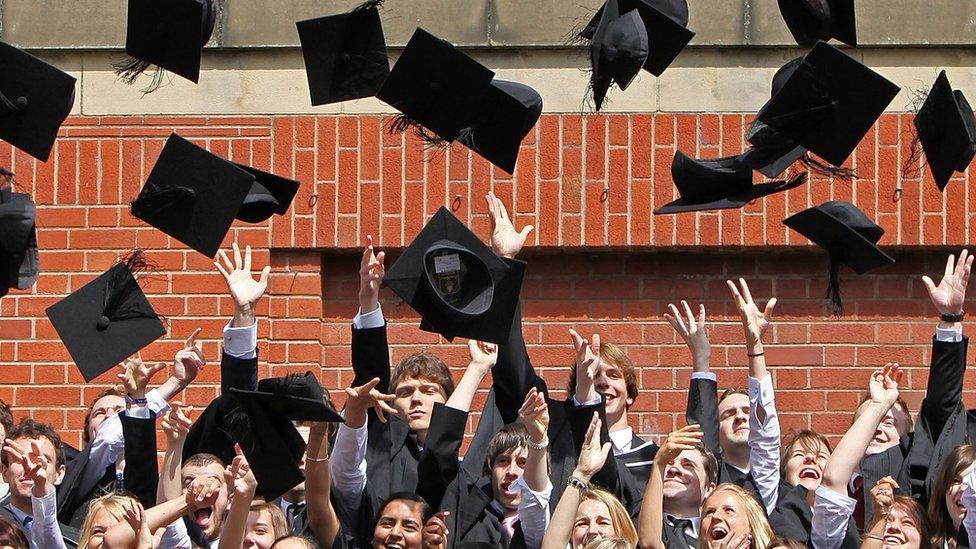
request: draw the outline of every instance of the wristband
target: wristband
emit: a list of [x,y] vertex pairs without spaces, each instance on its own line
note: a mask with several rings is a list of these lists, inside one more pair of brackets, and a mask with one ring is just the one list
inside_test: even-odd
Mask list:
[[761,352],[753,354],[747,353],[747,357],[753,358],[755,357],[764,356],[764,351]]
[[306,456],[305,459],[306,461],[319,463],[320,462],[325,462],[329,460],[328,456],[321,458],[315,458]]
[[568,484],[575,487],[581,491],[587,491],[589,488],[589,483],[575,476],[571,476],[568,480]]
[[536,450],[542,450],[546,449],[549,445],[549,439],[546,435],[542,442],[538,443],[533,442],[530,438],[526,438],[526,443],[529,448]]
[[942,321],[947,322],[954,323],[963,321],[964,316],[965,312],[960,312],[958,313],[942,313],[940,317]]
[[146,406],[148,403],[148,399],[144,397],[142,398],[132,398],[127,396],[125,400],[127,404],[131,405],[142,406]]

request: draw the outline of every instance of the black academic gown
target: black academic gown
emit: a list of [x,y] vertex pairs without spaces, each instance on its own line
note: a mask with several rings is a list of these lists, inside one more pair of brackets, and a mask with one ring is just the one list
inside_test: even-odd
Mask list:
[[[807,502],[807,490],[802,486],[792,486],[785,482],[780,482],[777,504],[769,516],[770,525],[776,535],[805,543],[807,547],[813,547],[810,538],[812,514],[812,509]],[[856,549],[860,547],[860,539],[853,517],[848,520],[847,532],[840,549]]]
[[[9,494],[2,500],[0,500],[0,519],[6,520],[14,527],[23,533],[28,540],[30,540],[30,534],[14,513],[10,509],[11,505]],[[80,538],[80,533],[79,529],[63,523],[59,521],[59,525],[66,548],[74,548],[78,547]]]
[[718,462],[719,483],[729,482],[741,486],[750,492],[761,502],[761,497],[750,473],[745,473],[724,461],[724,455],[720,444],[718,406],[717,383],[709,379],[693,378],[690,384],[686,414],[687,424],[699,424],[703,432],[703,445],[713,452]]

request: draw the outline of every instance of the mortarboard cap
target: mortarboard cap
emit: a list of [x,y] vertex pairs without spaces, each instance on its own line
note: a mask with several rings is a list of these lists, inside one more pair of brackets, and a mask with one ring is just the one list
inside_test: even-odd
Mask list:
[[671,168],[672,179],[681,197],[655,210],[653,214],[665,214],[720,209],[739,208],[758,198],[797,187],[805,181],[805,173],[789,181],[778,181],[753,185],[751,168],[742,162],[742,155],[726,157],[712,160],[704,160],[692,159],[680,151],[676,151]]
[[811,47],[819,40],[827,41],[834,38],[853,47],[857,46],[854,0],[778,0],[779,8],[784,20],[798,45],[805,48]]
[[[806,149],[799,145],[791,138],[784,136],[781,132],[759,120],[753,120],[745,137],[751,146],[742,157],[742,161],[765,176],[771,178],[777,177],[794,163],[806,154]],[[774,75],[771,85],[771,97],[776,96],[804,59],[800,57],[790,61],[780,68]]]
[[140,250],[136,250],[109,270],[47,309],[47,315],[85,380],[89,381],[110,369],[166,333],[165,327],[145,296],[136,279],[141,274],[151,270],[152,266]]
[[28,289],[35,283],[39,273],[38,251],[35,231],[36,206],[28,194],[13,192],[11,187],[0,188],[0,235],[4,235],[0,240],[0,297],[6,295],[9,288]]
[[184,460],[197,453],[207,453],[215,455],[227,464],[231,463],[235,455],[234,444],[239,444],[258,483],[256,494],[269,501],[277,498],[304,480],[299,464],[305,451],[305,442],[291,421],[281,413],[275,411],[246,391],[230,390],[212,401],[194,423],[187,434],[183,454]]
[[[130,84],[152,64],[194,82],[198,82],[201,59],[201,50],[211,37],[216,21],[216,4],[214,0],[128,0],[127,29],[125,51],[132,59],[114,67],[122,79]],[[146,91],[153,91],[160,83],[160,76],[158,72],[153,83]]]
[[481,107],[483,98],[495,73],[445,41],[418,27],[414,33],[377,94],[378,98],[403,113],[393,127],[394,131],[403,130],[410,126],[420,125],[434,133],[440,139],[450,142],[457,138],[461,130],[469,126]]
[[919,141],[926,156],[928,166],[939,189],[943,191],[955,171],[964,172],[976,153],[976,118],[967,100],[959,90],[953,90],[944,69],[936,79],[914,121]]
[[618,7],[617,0],[607,0],[602,9],[602,15],[593,35],[590,45],[591,72],[591,86],[594,96],[595,109],[599,112],[611,84],[615,82],[621,90],[625,90],[640,71],[647,59],[648,53],[648,33],[636,9],[631,10],[621,16]]
[[497,256],[475,235],[445,208],[441,207],[397,260],[387,271],[382,281],[422,316],[421,329],[438,333],[450,338],[463,337],[500,344],[507,341],[519,296],[525,263],[513,260],[505,261]]
[[312,105],[320,105],[374,96],[378,91],[390,72],[385,40],[376,0],[371,0],[346,13],[296,22],[304,58]]
[[0,137],[15,147],[42,161],[47,161],[61,125],[69,114],[73,105],[76,79],[68,74],[12,45],[0,42],[0,65],[3,69],[0,73]]
[[869,129],[900,90],[898,86],[839,50],[823,42],[818,42],[779,90],[757,115],[757,119],[773,127],[785,136],[837,166],[843,164]]
[[857,206],[845,201],[828,201],[818,206],[807,209],[785,219],[783,223],[796,231],[827,251],[830,256],[830,276],[827,292],[836,312],[843,310],[840,296],[838,271],[840,264],[846,264],[859,275],[876,268],[894,263],[894,259],[889,256],[878,247],[877,243],[884,234],[884,229],[872,221]]
[[459,135],[459,141],[510,174],[514,172],[522,140],[535,125],[542,111],[543,101],[538,92],[529,86],[520,83],[496,79],[491,82],[482,107],[482,111],[475,123]]
[[242,396],[246,395],[255,402],[261,404],[293,421],[307,421],[343,423],[343,418],[326,403],[324,390],[312,372],[307,372],[303,375],[293,374],[284,377],[260,379],[256,392],[232,388],[231,390]]
[[173,133],[167,141],[140,194],[132,203],[132,214],[174,238],[213,259],[235,218],[251,223],[263,221],[275,213],[282,214],[286,212],[297,191],[299,183],[252,168],[238,165],[219,157]]

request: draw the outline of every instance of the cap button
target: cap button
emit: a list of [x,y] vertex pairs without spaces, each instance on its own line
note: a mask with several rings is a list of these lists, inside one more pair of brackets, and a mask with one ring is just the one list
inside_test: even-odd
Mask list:
[[101,316],[96,326],[98,331],[103,331],[108,328],[111,321],[107,316]]
[[340,60],[344,63],[348,63],[351,59],[351,55],[347,52],[344,52],[339,55]]

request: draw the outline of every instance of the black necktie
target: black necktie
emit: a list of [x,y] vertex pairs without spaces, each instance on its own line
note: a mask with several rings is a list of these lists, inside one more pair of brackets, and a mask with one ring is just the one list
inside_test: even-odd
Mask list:
[[690,519],[678,518],[668,518],[667,526],[669,527],[671,535],[671,542],[679,544],[683,541],[687,546],[692,548],[697,547],[698,541],[692,534],[688,533],[693,530],[693,524]]
[[287,506],[288,523],[293,533],[296,533],[305,526],[298,522],[299,517],[306,507],[306,503],[294,503]]

